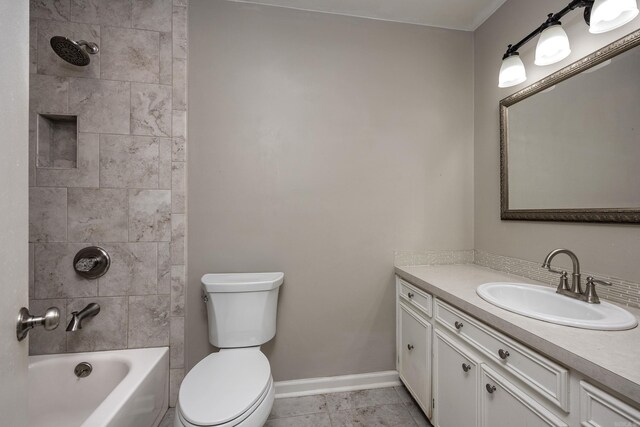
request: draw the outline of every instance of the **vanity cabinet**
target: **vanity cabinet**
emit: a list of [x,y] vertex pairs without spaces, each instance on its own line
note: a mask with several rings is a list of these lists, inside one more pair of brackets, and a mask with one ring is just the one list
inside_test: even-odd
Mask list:
[[406,283],[398,282],[397,325],[397,364],[399,375],[408,390],[413,396],[427,416],[431,419],[432,405],[431,393],[432,389],[431,379],[432,343],[432,325],[427,312],[431,313],[431,296]]
[[437,329],[434,334],[434,349],[433,378],[434,400],[437,404],[435,410],[435,427],[459,426],[472,427],[478,427],[478,396],[480,380],[480,363],[472,355]]

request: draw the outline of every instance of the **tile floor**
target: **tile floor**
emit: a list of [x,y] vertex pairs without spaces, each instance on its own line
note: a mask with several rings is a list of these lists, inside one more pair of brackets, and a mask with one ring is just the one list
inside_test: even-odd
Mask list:
[[[396,387],[337,393],[291,398],[276,399],[270,415],[265,427],[349,427],[353,426],[366,427],[432,427],[429,422],[405,388],[401,386]],[[170,408],[159,427],[173,427],[174,410]]]

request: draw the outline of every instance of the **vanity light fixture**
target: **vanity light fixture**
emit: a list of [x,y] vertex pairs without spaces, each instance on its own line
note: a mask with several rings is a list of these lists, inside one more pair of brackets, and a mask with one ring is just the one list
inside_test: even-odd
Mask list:
[[546,21],[516,44],[508,46],[506,53],[504,54],[499,76],[499,87],[504,88],[514,86],[526,81],[526,71],[524,65],[519,57],[518,50],[524,45],[540,34],[535,53],[535,64],[541,66],[557,63],[568,56],[571,52],[568,37],[561,24],[560,19],[573,10],[584,7],[584,19],[587,24],[591,33],[597,34],[613,30],[633,20],[639,12],[636,0],[573,0],[565,8],[554,14],[549,14]]

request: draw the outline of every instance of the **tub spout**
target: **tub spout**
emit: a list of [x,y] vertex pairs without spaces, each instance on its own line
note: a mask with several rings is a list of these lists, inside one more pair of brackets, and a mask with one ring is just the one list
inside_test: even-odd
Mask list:
[[100,312],[100,308],[99,304],[95,303],[89,303],[84,309],[79,312],[75,311],[71,313],[72,318],[67,327],[65,331],[76,331],[82,328],[82,323],[83,319],[93,317]]

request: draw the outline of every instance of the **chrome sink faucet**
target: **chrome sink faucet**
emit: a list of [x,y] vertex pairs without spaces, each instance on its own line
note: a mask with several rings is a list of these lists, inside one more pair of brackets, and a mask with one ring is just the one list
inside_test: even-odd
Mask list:
[[[580,265],[577,256],[571,251],[567,249],[555,249],[546,256],[542,266],[551,272],[556,273],[561,275],[559,284],[556,292],[569,297],[578,299],[595,304],[601,303],[597,295],[595,289],[596,284],[611,286],[610,282],[595,279],[592,277],[587,277],[586,289],[583,292],[581,281]],[[569,256],[573,264],[573,268],[571,286],[569,286],[566,271],[552,269],[550,264],[553,258],[560,254],[565,254]]]
[[96,303],[89,303],[84,309],[79,312],[74,310],[71,314],[72,318],[67,327],[65,331],[76,331],[82,328],[82,321],[86,318],[93,317],[100,312],[100,306]]

